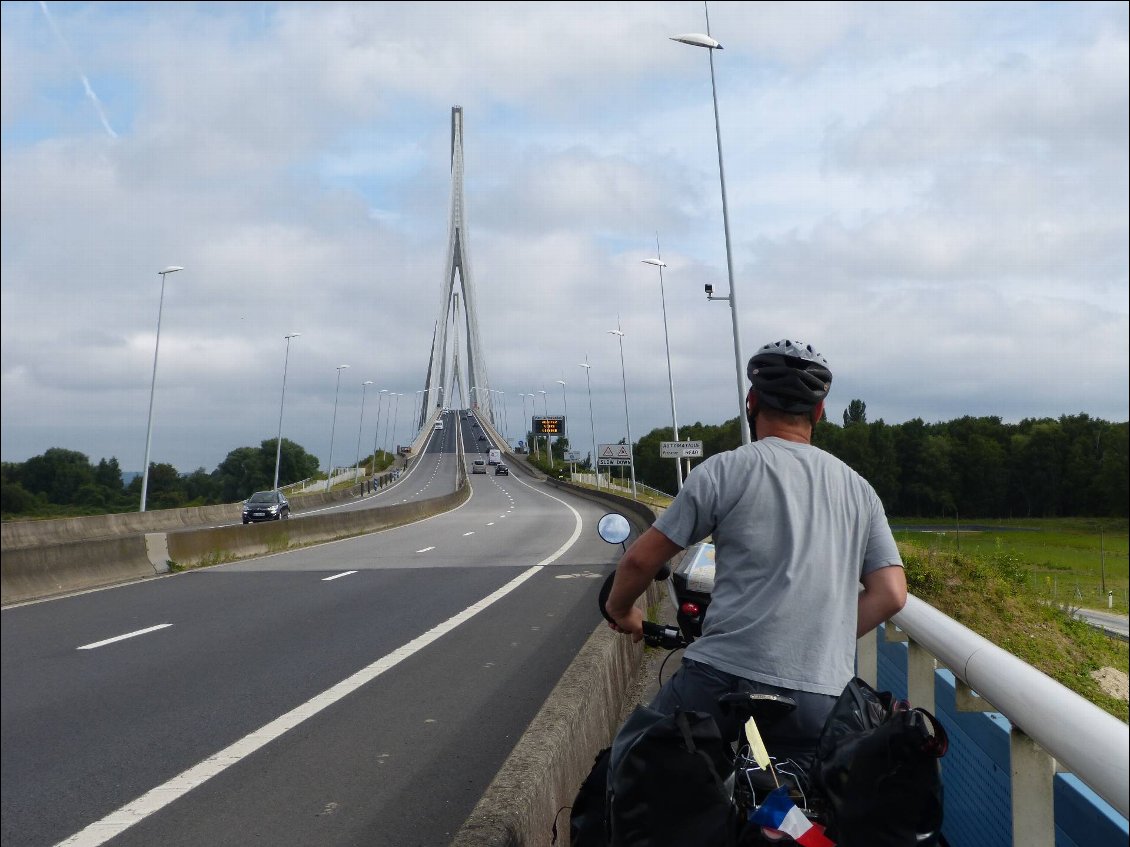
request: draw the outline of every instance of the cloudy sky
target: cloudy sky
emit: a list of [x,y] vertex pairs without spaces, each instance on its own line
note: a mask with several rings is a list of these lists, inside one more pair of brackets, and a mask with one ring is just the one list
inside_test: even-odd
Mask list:
[[[283,433],[323,460],[341,463],[372,447],[380,389],[401,393],[397,441],[408,441],[408,413],[423,386],[434,323],[440,316],[449,205],[451,106],[464,107],[468,234],[484,355],[493,388],[505,392],[509,431],[518,438],[524,392],[554,415],[568,409],[574,443],[590,448],[586,356],[598,443],[625,436],[624,381],[633,439],[671,421],[658,269],[641,262],[661,249],[678,422],[720,423],[739,412],[730,306],[704,296],[729,290],[708,51],[670,41],[669,35],[707,31],[703,3],[1,3],[2,8],[2,460],[22,461],[55,445],[142,468],[162,268],[184,266],[166,280],[153,420],[152,461],[211,470],[232,450],[276,435],[287,332],[303,333],[291,343]],[[865,400],[870,420],[996,415],[1006,420],[1079,413],[1128,420],[1128,5],[1124,3],[710,3],[709,29],[725,48],[714,54],[742,356],[769,340],[798,337],[820,349],[836,374],[828,411],[835,421],[852,398]],[[624,376],[614,326],[623,325]]]

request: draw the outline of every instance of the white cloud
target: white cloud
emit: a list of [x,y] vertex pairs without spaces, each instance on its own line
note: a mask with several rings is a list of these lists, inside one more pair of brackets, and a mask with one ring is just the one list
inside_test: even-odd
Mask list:
[[[402,428],[424,377],[444,271],[451,105],[464,106],[470,253],[489,374],[507,394],[510,429],[518,431],[522,393],[546,390],[550,412],[562,410],[559,379],[566,378],[569,409],[587,444],[587,392],[579,362],[590,355],[597,439],[616,440],[625,433],[620,358],[611,329],[620,313],[633,436],[670,422],[665,349],[656,270],[640,263],[661,240],[674,379],[681,424],[732,419],[740,408],[729,305],[705,302],[703,283],[728,286],[707,54],[667,40],[670,34],[705,29],[700,3],[360,4],[52,6],[119,137],[110,140],[40,14],[5,4],[2,28],[2,451],[10,462],[59,446],[141,464],[161,267],[185,266],[167,279],[155,413],[154,458],[187,470],[215,466],[230,449],[274,437],[286,332],[303,332],[291,348],[285,434],[326,460],[338,364],[349,362],[339,404],[338,431],[357,428],[362,380],[402,393]],[[711,28],[726,48],[715,56],[743,352],[777,336],[801,336],[827,353],[837,374],[831,406],[864,398],[870,417],[938,419],[996,413],[1008,419],[1083,411],[1116,420],[1127,418],[1127,13],[1123,4],[769,4],[711,4]],[[1086,373],[1064,350],[1088,349]]]

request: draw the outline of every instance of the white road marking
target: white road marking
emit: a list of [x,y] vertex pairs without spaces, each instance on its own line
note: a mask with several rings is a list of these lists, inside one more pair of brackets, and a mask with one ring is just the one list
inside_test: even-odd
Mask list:
[[489,526],[493,526],[494,524],[493,520],[492,522],[489,522],[485,525]]
[[173,626],[169,623],[165,623],[114,637],[100,641],[77,647],[78,650],[88,650],[98,648],[113,643],[145,634]]
[[330,581],[335,580],[339,578],[357,573],[359,571],[353,570],[344,572],[324,578],[320,581]]
[[465,532],[462,537],[466,537],[474,534],[474,531],[469,531],[471,532]]
[[436,546],[429,546],[416,551],[414,552],[418,553],[422,553],[430,551],[437,548],[434,547]]
[[530,567],[494,592],[464,610],[306,702],[129,803],[56,845],[56,847],[98,847],[248,756],[413,655],[456,628],[514,590],[568,550],[580,534],[579,515],[577,530],[564,545],[544,560]]

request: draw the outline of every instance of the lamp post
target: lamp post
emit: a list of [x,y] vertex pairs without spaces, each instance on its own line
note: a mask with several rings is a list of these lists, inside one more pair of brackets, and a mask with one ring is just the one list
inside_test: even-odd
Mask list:
[[273,489],[278,491],[279,474],[281,458],[281,437],[286,384],[290,341],[294,338],[299,337],[302,333],[291,333],[283,337],[286,339],[286,351],[284,357],[284,367],[278,431],[276,447],[276,460],[273,483]]
[[566,380],[563,379],[555,381],[562,386],[564,415],[565,433],[566,440],[569,440],[568,423],[567,399],[566,392]]
[[592,405],[591,390],[591,381],[590,376],[591,366],[588,362],[588,357],[586,353],[586,362],[578,365],[585,369],[588,398],[588,402],[590,414],[590,426],[592,433],[592,442],[593,446],[592,461],[596,477],[596,483],[599,491],[600,485],[600,474],[598,460],[598,456]]
[[[547,433],[545,437],[547,449],[547,460],[551,469],[554,467],[554,463],[552,450],[550,442],[550,437]],[[538,390],[538,393],[542,395],[543,403],[543,413],[546,418],[548,418],[548,414],[547,391],[543,390]]]
[[373,380],[367,380],[362,382],[362,402],[359,426],[356,453],[356,464],[355,481],[360,471],[360,446],[363,426],[365,403],[366,390],[368,385],[373,384]]
[[729,295],[715,297],[708,288],[708,299],[728,300],[731,308],[732,326],[739,407],[738,419],[741,429],[743,445],[751,442],[749,425],[746,414],[743,378],[743,364],[735,290],[731,241],[718,107],[713,60],[713,50],[722,49],[722,45],[709,35],[709,19],[707,10],[707,35],[695,33],[672,36],[671,40],[690,45],[708,49],[715,122],[727,262]]
[[380,429],[380,423],[381,407],[384,397],[381,396],[389,393],[387,389],[380,389],[378,396],[378,403],[377,418],[374,435],[373,462],[373,473],[376,474],[377,470],[378,440]]
[[337,367],[337,376],[335,392],[335,400],[332,427],[331,428],[331,438],[326,489],[328,492],[331,488],[333,475],[333,466],[332,462],[334,441],[336,426],[336,417],[340,387],[341,371],[350,367],[347,363]]
[[[667,266],[661,259],[657,234],[657,257],[653,259],[643,259],[644,263],[653,265],[658,268],[659,274],[666,351],[674,440],[677,444],[680,438],[678,429],[670,352],[663,277],[663,268]],[[676,456],[677,478],[677,489],[681,490],[683,477],[682,470],[682,456]]]
[[[523,418],[525,422],[523,427],[526,431],[524,434],[524,438],[531,440],[535,440],[532,436],[532,431],[531,424],[532,420],[527,411],[526,402],[526,397],[532,397],[531,394],[519,392],[519,396],[522,398],[523,408]],[[529,445],[527,441],[527,453]]]
[[148,414],[147,431],[140,505],[140,512],[146,512],[146,507],[150,457],[153,410],[157,369],[163,300],[165,288],[165,279],[168,274],[183,270],[182,266],[170,266],[157,273],[161,276],[161,289],[157,324],[156,339],[151,385],[151,393]]
[[[623,391],[628,444],[630,452],[633,451],[633,448],[628,411],[628,407],[626,385],[626,373],[624,365],[623,344],[623,340],[624,334],[620,328],[619,317],[617,330],[609,330],[608,333],[618,337],[620,348],[620,354],[622,366],[622,373]],[[629,466],[631,474],[632,491],[633,499],[637,499],[637,488],[634,470],[634,452]]]
[[396,399],[395,409],[393,417],[392,442],[392,447],[395,448],[396,444],[396,437],[398,425],[399,401],[403,394],[397,392]]

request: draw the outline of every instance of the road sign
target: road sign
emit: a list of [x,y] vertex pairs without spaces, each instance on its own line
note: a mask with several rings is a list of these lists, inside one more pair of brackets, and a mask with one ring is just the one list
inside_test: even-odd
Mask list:
[[685,442],[660,442],[660,458],[697,458],[703,456],[703,448],[702,441],[689,441]]
[[632,446],[624,444],[600,444],[598,448],[598,466],[625,466],[633,466]]
[[579,463],[584,460],[580,451],[565,451],[564,457],[564,461],[568,463]]
[[565,418],[561,416],[555,416],[553,417],[533,417],[531,423],[531,430],[536,435],[548,435],[555,436],[563,434],[565,430]]

